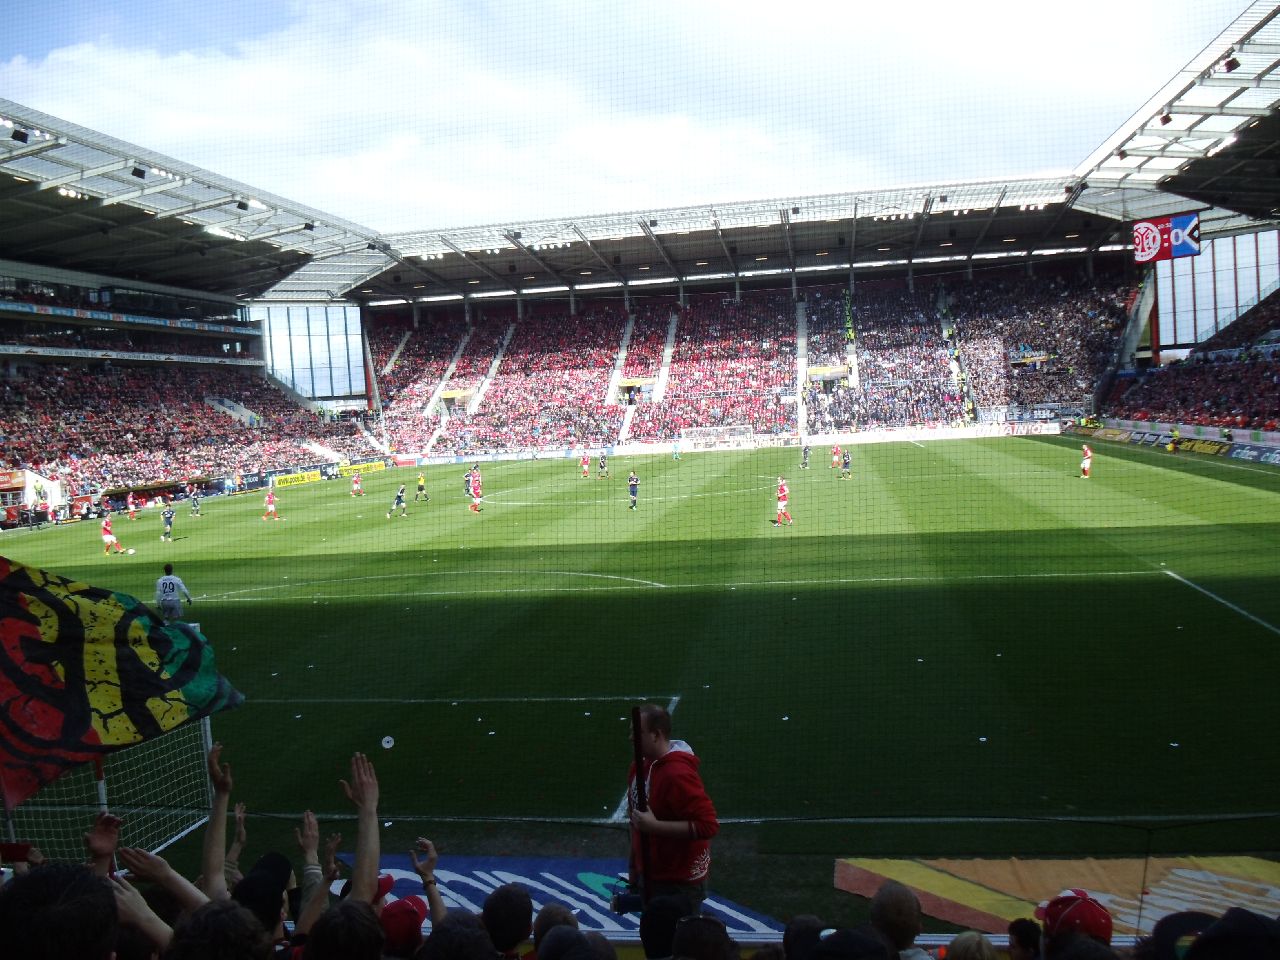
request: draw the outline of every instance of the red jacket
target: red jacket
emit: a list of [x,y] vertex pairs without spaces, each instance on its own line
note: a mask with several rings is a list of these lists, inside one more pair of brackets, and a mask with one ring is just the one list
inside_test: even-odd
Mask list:
[[[662,758],[644,764],[649,808],[659,820],[687,820],[693,825],[693,837],[668,837],[632,831],[632,865],[637,876],[644,871],[640,845],[647,847],[647,880],[671,883],[697,883],[707,878],[710,864],[710,840],[718,831],[717,814],[698,773],[700,761],[685,741],[672,740],[670,750]],[[636,804],[634,762],[629,773],[629,809]]]

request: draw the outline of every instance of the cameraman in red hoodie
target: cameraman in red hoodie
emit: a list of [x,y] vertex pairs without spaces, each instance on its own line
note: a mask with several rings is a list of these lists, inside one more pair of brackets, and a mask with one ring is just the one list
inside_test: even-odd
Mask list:
[[710,840],[718,831],[717,814],[698,773],[700,761],[686,742],[671,739],[671,717],[667,710],[651,703],[639,708],[642,766],[641,775],[645,778],[647,809],[638,809],[635,764],[630,765],[628,791],[631,829],[631,877],[639,883],[645,902],[659,895],[685,894],[697,910],[706,896],[710,862]]

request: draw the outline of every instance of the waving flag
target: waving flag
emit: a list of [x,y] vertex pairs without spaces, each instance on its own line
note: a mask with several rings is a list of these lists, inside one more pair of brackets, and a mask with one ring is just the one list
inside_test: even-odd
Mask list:
[[244,699],[216,670],[211,646],[201,634],[186,624],[168,624],[133,597],[71,580],[0,557],[0,792],[9,811],[70,769],[115,750],[151,739],[190,721],[239,705]]

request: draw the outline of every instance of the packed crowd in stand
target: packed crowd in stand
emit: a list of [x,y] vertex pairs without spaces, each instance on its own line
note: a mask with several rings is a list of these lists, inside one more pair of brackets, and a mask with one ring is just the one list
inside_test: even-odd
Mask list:
[[1142,379],[1134,383],[1105,414],[1116,418],[1274,431],[1280,418],[1280,357],[1214,360],[1195,357],[1148,372]]
[[795,431],[795,404],[783,402],[783,395],[794,395],[796,380],[796,310],[789,293],[772,292],[744,293],[739,303],[726,294],[699,295],[690,299],[689,306],[680,312],[666,390],[661,401],[640,405],[631,423],[630,438],[638,441],[676,439],[687,426],[750,425],[758,435]]
[[552,312],[520,321],[476,412],[451,415],[446,429],[433,449],[439,452],[522,449],[532,447],[561,447],[596,446],[617,441],[623,414],[622,408],[605,400],[626,322],[623,308],[605,305],[586,308],[573,317]]
[[[656,403],[638,389],[628,438],[618,436],[626,407],[606,395],[628,317],[618,303],[583,304],[573,318],[562,305],[533,305],[519,322],[508,305],[478,307],[471,327],[458,312],[430,316],[415,330],[408,318],[391,316],[370,325],[369,335],[390,448],[405,453],[425,450],[441,423],[439,410],[423,410],[457,354],[446,388],[448,420],[432,451],[439,454],[674,440],[687,428],[746,424],[763,435],[794,432],[796,359],[796,308],[787,291],[692,296],[686,308],[663,296],[636,300],[622,380],[658,381],[671,318],[678,321],[664,397]],[[813,381],[803,392],[808,433],[964,422],[966,388],[979,407],[1077,402],[1090,393],[1111,356],[1134,289],[1115,279],[1005,276],[970,283],[924,284],[910,294],[901,282],[860,282],[849,304],[855,339],[847,338],[843,285],[804,290],[809,367],[844,367],[851,352],[855,365],[852,376]],[[76,489],[131,486],[192,476],[278,469],[332,453],[353,459],[377,453],[376,440],[351,418],[313,414],[251,370],[125,364],[29,366],[2,382],[0,461],[68,478]],[[1257,345],[1232,355],[1212,348],[1256,341],[1278,326],[1280,302],[1275,295],[1210,341],[1189,361],[1119,385],[1107,400],[1115,416],[1263,428],[1280,416],[1276,363]],[[7,341],[128,350],[223,350],[217,339],[19,320],[6,331]],[[206,396],[225,396],[257,415],[248,425],[197,400]],[[491,382],[486,379],[511,328],[515,333]]]
[[848,337],[846,329],[845,286],[835,285],[807,290],[805,307],[808,327],[807,358],[809,367],[845,366],[847,360]]
[[622,372],[624,379],[656,378],[659,374],[671,317],[680,311],[678,302],[673,299],[658,299],[638,303],[633,307],[634,324]]
[[[838,383],[823,391],[812,385],[805,396],[809,431],[816,433],[869,428],[947,425],[963,421],[964,413],[961,391],[954,377],[950,357],[934,307],[937,292],[930,288],[913,294],[899,287],[865,284],[855,290],[850,305],[854,328],[857,388]],[[831,325],[831,299],[817,317],[825,328]],[[838,308],[843,326],[843,303]]]
[[[20,377],[0,380],[0,462],[7,468],[24,467],[51,478],[67,480],[74,493],[206,476],[274,469],[317,457],[303,446],[311,442],[342,453],[371,451],[351,419],[329,420],[301,408],[254,372],[189,366],[97,366],[48,364],[25,367]],[[258,416],[253,427],[204,402],[203,397],[229,398]]]
[[[408,320],[377,325],[369,331],[370,348],[374,361],[389,443],[393,451],[421,451],[428,443],[440,418],[424,409],[449,367],[466,331],[464,319],[457,315],[425,320],[414,330]],[[388,371],[387,366],[394,355],[395,361]],[[404,341],[397,356],[394,350]]]
[[[81,863],[47,861],[37,847],[23,847],[0,894],[0,921],[6,955],[29,960],[458,960],[618,960],[615,946],[599,933],[580,929],[579,919],[603,912],[544,884],[501,883],[486,893],[480,912],[448,906],[441,892],[441,858],[430,838],[418,837],[409,858],[422,893],[393,897],[394,876],[381,873],[381,788],[373,763],[361,753],[353,755],[348,776],[339,781],[357,822],[349,868],[340,834],[327,834],[309,809],[295,829],[296,851],[265,851],[243,870],[240,861],[252,844],[243,803],[234,807],[235,832],[227,843],[234,779],[220,743],[207,754],[212,796],[198,879],[186,878],[161,855],[120,843],[124,821],[108,812],[97,813],[84,836],[85,860]],[[1007,924],[1009,960],[1273,960],[1280,957],[1280,921],[1239,906],[1217,914],[1189,910],[1161,915],[1151,932],[1132,948],[1114,945],[1116,921],[1100,898],[1074,888],[1045,900],[1033,913]],[[920,898],[912,888],[889,878],[870,896],[865,924],[841,927],[803,912],[787,918],[780,943],[756,948],[759,960],[923,960],[944,955],[950,960],[998,960],[991,938],[975,929],[957,933],[934,955],[918,945],[925,926]],[[722,921],[679,887],[655,890],[635,905],[645,960],[738,960],[742,951]]]
[[1125,319],[1125,304],[1131,301],[1132,289],[1122,281],[1097,278],[1007,277],[948,287],[943,321],[954,326],[954,339],[969,386],[979,407],[1055,403],[1074,404],[1089,396],[1113,356]]

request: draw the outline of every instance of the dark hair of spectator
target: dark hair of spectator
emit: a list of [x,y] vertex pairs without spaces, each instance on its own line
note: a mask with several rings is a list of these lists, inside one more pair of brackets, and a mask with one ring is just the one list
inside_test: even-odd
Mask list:
[[530,936],[533,912],[531,897],[525,889],[515,884],[505,884],[495,889],[486,899],[482,911],[483,922],[496,949],[503,953],[511,952]]
[[316,921],[309,932],[303,954],[304,960],[380,960],[384,941],[384,930],[370,903],[348,899],[339,901],[325,911]]
[[467,922],[451,922],[453,918],[452,912],[445,922],[434,927],[413,960],[495,960],[496,950],[488,934],[484,929]]
[[27,960],[107,960],[113,950],[118,927],[117,909],[110,881],[95,875],[87,866],[51,862],[15,878],[0,893],[0,929],[3,933],[3,955]]
[[205,903],[180,920],[175,927],[173,939],[164,956],[165,960],[265,960],[270,955],[271,945],[268,933],[251,911],[231,899]]
[[548,902],[540,909],[533,922],[532,932],[535,952],[548,931],[558,926],[569,926],[577,929],[579,925],[575,916],[569,908],[559,902]]
[[1008,935],[1011,943],[1015,943],[1020,947],[1033,953],[1038,952],[1039,948],[1041,931],[1039,924],[1035,920],[1028,918],[1019,918],[1011,922],[1008,927]]

